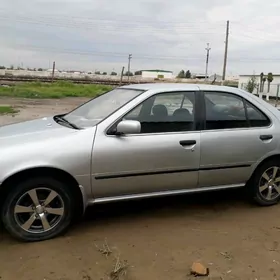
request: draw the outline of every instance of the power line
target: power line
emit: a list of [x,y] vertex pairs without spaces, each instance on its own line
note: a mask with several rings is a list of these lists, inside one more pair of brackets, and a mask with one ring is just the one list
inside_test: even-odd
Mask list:
[[[10,26],[14,27],[14,22],[27,23],[25,24],[41,25],[55,27],[88,30],[93,31],[92,28],[95,28],[95,31],[104,31],[118,33],[124,33],[128,32],[141,31],[145,32],[145,34],[150,33],[154,34],[155,33],[161,33],[159,32],[166,33],[172,31],[177,31],[184,32],[185,35],[220,35],[220,32],[217,32],[217,28],[213,29],[214,30],[208,29],[212,32],[206,32],[201,29],[196,29],[192,27],[186,28],[171,27],[163,28],[151,26],[122,26],[124,27],[114,26],[103,25],[97,24],[99,25],[93,25],[87,24],[86,27],[83,23],[79,25],[70,23],[71,24],[61,23],[49,22],[35,21],[23,20],[18,18],[13,20],[13,24],[12,22]],[[1,22],[1,24],[6,26],[9,23],[5,22]],[[168,35],[176,35],[173,32],[172,34],[168,33]],[[189,30],[191,32],[185,32]],[[6,18],[1,18],[4,19]]]
[[[116,57],[123,58],[127,57],[127,53],[113,52],[91,51],[76,50],[62,49],[58,49],[52,48],[23,45],[16,45],[22,49],[30,50],[47,52],[52,53],[52,52],[64,54],[79,55],[91,56],[110,57]],[[185,61],[193,61],[204,60],[204,58],[202,57],[190,56],[192,57],[174,56],[157,56],[153,55],[137,53],[133,55],[134,60],[135,59],[161,60],[180,61],[185,63]],[[280,61],[280,57],[271,58],[261,57],[257,57],[251,58],[247,57],[243,57],[237,56],[239,57],[232,57],[228,59],[228,61],[237,62],[245,62],[276,61]],[[217,62],[219,60],[219,56],[214,57]]]
[[[34,50],[50,52],[64,53],[71,54],[87,55],[92,56],[98,56],[117,57],[127,57],[127,53],[113,52],[92,51],[90,51],[65,49],[61,49],[44,47],[35,46],[29,45],[25,45],[17,44],[16,46],[21,49]],[[202,59],[197,57],[192,57],[186,58],[188,57],[172,56],[157,56],[146,54],[136,53],[136,55],[134,55],[134,58],[141,59],[166,59],[189,60],[193,60]],[[15,46],[14,44],[11,48]]]
[[243,31],[244,29],[244,28],[248,30],[252,30],[253,29],[255,31],[257,31],[265,33],[265,35],[268,35],[275,36],[275,34],[267,32],[267,30],[263,29],[257,28],[251,25],[251,28],[250,25],[246,25],[242,23],[238,22],[235,22],[236,24],[241,26]]
[[[128,25],[124,25],[123,28],[118,28],[113,26],[109,26],[105,23],[93,24],[86,21],[80,22],[81,23],[62,21],[55,22],[52,20],[48,21],[44,21],[34,20],[30,17],[18,18],[14,19],[14,18],[4,16],[2,19],[10,19],[14,21],[23,22],[29,24],[41,25],[52,26],[58,26],[64,28],[71,28],[87,30],[92,31],[93,26],[97,30],[117,33],[121,33],[137,31],[145,31],[145,34],[149,33],[162,32],[168,32],[172,30],[180,31],[189,30],[193,32],[184,32],[185,35],[209,35],[214,36],[212,35],[220,36],[220,32],[217,31],[217,27],[207,27],[207,30],[212,31],[210,30],[214,30],[217,32],[201,32],[201,30],[205,30],[205,28],[202,28],[201,25],[197,26],[171,26],[167,27],[161,26],[157,27],[157,26],[144,25],[138,26]],[[239,30],[238,35],[258,40],[261,39],[266,41],[279,42],[279,40],[275,40],[268,38],[253,37],[253,36],[245,34],[241,34]],[[7,22],[2,21],[0,24],[7,26]],[[265,35],[276,36],[270,33],[266,33]],[[109,22],[114,22],[114,20],[110,20]],[[249,27],[243,26],[244,29]],[[243,25],[237,22],[238,24]]]
[[[108,18],[102,17],[104,18],[99,18],[93,17],[95,18],[83,17],[71,16],[67,16],[60,14],[56,16],[52,14],[36,14],[36,17],[49,19],[52,21],[53,19],[70,20],[76,19],[84,21],[84,20],[89,21],[99,21],[114,22],[141,23],[141,24],[146,23],[155,23],[176,24],[188,24],[193,23],[198,24],[205,23],[209,24],[209,21],[207,20],[182,21],[168,21],[156,20],[152,20],[146,17],[137,17],[133,16],[133,18],[129,19],[116,19]],[[2,9],[0,9],[0,13],[4,13],[4,15],[10,15],[10,11],[6,11]],[[16,17],[20,16],[20,14],[25,15],[24,13],[17,13],[12,15],[14,16],[9,18],[14,19],[16,14]],[[223,25],[223,21],[221,20],[214,23],[218,25]],[[143,20],[139,20],[139,18],[141,19]]]
[[249,35],[241,33],[240,33],[237,35],[230,33],[230,35],[236,38],[243,37],[244,37],[257,40],[258,41],[262,40],[262,42],[272,42],[279,43],[280,41],[280,40],[276,40],[271,38],[267,38],[259,37],[261,36],[256,37]]
[[[176,30],[193,30],[197,29],[201,31],[205,29],[200,26],[202,25],[197,23],[188,26],[180,24],[178,25],[170,26],[170,24],[166,25],[167,26],[162,25],[162,22],[154,22],[158,26],[154,26],[150,24],[145,23],[140,25],[135,25],[135,21],[131,22],[126,22],[114,20],[105,21],[98,22],[98,19],[94,22],[86,20],[78,21],[74,21],[64,20],[60,18],[56,19],[52,18],[45,18],[40,17],[39,19],[25,16],[20,16],[14,17],[2,15],[1,17],[2,19],[11,20],[13,24],[15,20],[16,21],[31,24],[40,24],[52,26],[69,27],[74,28],[78,28],[80,27],[84,29],[88,29],[90,27],[95,27],[99,28],[108,29],[115,27],[108,25],[108,22],[114,23],[114,26],[117,23],[123,23],[119,25],[123,28],[129,28],[135,30],[147,30],[145,29],[162,30],[160,31],[168,30],[176,28]],[[217,29],[213,24],[210,28],[208,24],[207,31],[212,29],[216,31]],[[192,33],[197,33],[196,31]]]

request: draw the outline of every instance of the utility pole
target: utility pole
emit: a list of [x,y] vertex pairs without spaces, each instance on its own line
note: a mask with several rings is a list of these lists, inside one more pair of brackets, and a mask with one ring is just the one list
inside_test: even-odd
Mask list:
[[224,58],[223,71],[222,80],[224,81],[226,77],[226,71],[227,61],[228,45],[229,29],[229,21],[227,21],[226,29],[226,33],[225,48]]
[[125,67],[122,67],[121,75],[120,82],[120,87],[122,84],[123,76]]
[[54,76],[55,68],[55,60],[53,63],[52,75],[51,82],[53,83]]
[[128,83],[130,79],[130,64],[131,62],[132,54],[129,54],[128,59]]
[[207,48],[204,49],[207,51],[206,62],[206,66],[205,77],[205,81],[207,81],[208,77],[208,70],[209,56],[209,51],[212,49],[209,47],[209,43],[207,43]]

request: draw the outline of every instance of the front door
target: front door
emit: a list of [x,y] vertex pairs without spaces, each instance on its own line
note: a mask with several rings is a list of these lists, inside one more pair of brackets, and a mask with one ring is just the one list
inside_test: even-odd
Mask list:
[[122,119],[132,119],[141,121],[141,133],[139,134],[121,136],[104,134],[104,129],[102,125],[98,126],[93,150],[92,177],[93,194],[95,198],[108,197],[112,197],[135,194],[148,194],[153,192],[174,191],[197,187],[198,181],[198,174],[200,155],[200,132],[196,130],[195,101],[195,96],[194,92],[171,92],[156,94],[149,98],[126,114]]
[[201,134],[201,157],[199,177],[199,186],[204,187],[229,185],[236,186],[245,184],[250,176],[253,164],[254,164],[277,148],[278,143],[273,135],[273,127],[269,118],[255,106],[251,103],[234,94],[226,92],[204,92],[205,108],[205,127]]

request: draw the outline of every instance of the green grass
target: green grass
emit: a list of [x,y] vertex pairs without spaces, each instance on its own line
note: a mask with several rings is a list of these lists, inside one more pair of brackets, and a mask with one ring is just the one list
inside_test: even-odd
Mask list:
[[0,106],[0,115],[10,114],[14,114],[18,112],[18,110],[15,110],[13,107],[9,106]]
[[76,97],[95,97],[113,88],[107,85],[79,84],[75,84],[71,82],[63,81],[51,83],[42,83],[38,82],[24,83],[19,84],[9,87],[0,87],[0,96],[10,97],[31,98],[53,98]]

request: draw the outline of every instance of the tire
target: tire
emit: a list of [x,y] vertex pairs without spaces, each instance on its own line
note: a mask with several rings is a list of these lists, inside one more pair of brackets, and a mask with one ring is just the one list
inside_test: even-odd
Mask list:
[[280,160],[273,159],[266,162],[259,166],[255,172],[249,183],[250,191],[251,198],[253,198],[254,202],[261,206],[270,206],[274,205],[278,203],[280,199]]
[[[10,191],[5,199],[2,209],[2,220],[5,228],[12,236],[20,240],[30,242],[47,240],[55,237],[63,233],[70,225],[73,215],[73,200],[71,192],[67,190],[66,186],[61,182],[53,178],[45,177],[36,177],[38,178],[29,179],[14,186]],[[43,205],[45,201],[47,205]]]

